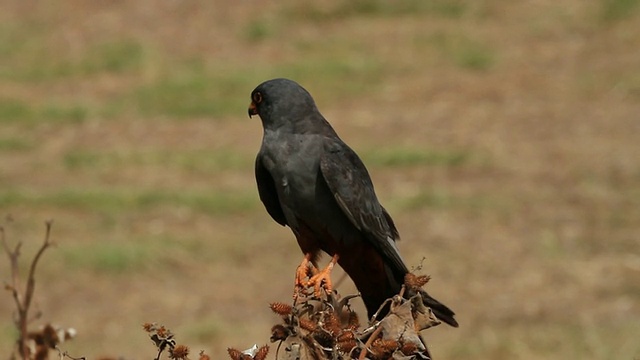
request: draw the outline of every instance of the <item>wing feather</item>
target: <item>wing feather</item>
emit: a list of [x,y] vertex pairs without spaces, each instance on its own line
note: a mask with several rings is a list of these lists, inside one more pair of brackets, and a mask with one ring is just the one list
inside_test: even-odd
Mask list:
[[255,175],[260,199],[263,203],[267,211],[275,221],[284,226],[288,224],[286,218],[279,200],[277,192],[273,178],[267,169],[263,166],[261,154],[258,154],[255,164]]
[[324,151],[320,161],[320,169],[327,186],[333,194],[339,207],[355,227],[366,235],[365,237],[389,260],[398,271],[406,271],[406,267],[395,244],[395,240],[399,238],[397,230],[390,216],[378,201],[369,173],[361,160],[356,153],[338,138],[327,137],[324,147]]

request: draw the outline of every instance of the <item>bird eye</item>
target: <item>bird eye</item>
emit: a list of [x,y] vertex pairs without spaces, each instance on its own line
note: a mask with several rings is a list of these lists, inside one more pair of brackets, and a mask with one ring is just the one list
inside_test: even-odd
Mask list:
[[259,92],[255,92],[252,97],[253,102],[256,104],[258,104],[262,102],[263,98],[262,99],[262,94]]

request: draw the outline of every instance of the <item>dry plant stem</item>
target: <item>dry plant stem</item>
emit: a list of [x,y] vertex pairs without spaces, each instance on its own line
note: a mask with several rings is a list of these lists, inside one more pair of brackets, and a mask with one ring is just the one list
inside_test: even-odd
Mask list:
[[386,299],[380,306],[376,312],[371,318],[369,322],[371,324],[375,323],[376,322],[379,315],[385,306],[391,302],[393,300],[389,299]]
[[5,236],[4,228],[0,226],[0,235],[4,249],[8,256],[9,257],[12,277],[12,285],[7,284],[6,287],[12,291],[12,294],[18,308],[19,310],[21,306],[20,296],[18,290],[19,277],[18,268],[18,260],[22,243],[20,242],[18,243],[13,251],[10,249],[6,241]]
[[406,289],[406,286],[404,285],[402,285],[401,289],[398,295],[401,299],[403,297]]
[[65,360],[63,359],[68,358],[72,360],[86,360],[86,358],[84,357],[78,357],[78,358],[70,356],[67,351],[61,351],[61,349],[56,345],[55,349],[59,352],[58,353],[60,360]]
[[46,229],[44,242],[34,257],[31,263],[27,280],[27,285],[22,298],[20,292],[18,259],[20,254],[21,242],[18,243],[13,251],[9,248],[4,235],[4,229],[0,227],[0,234],[3,246],[11,262],[12,285],[7,286],[12,292],[18,311],[18,318],[15,325],[18,327],[20,336],[18,342],[20,355],[22,359],[27,359],[28,356],[25,344],[27,337],[27,331],[28,315],[35,288],[35,271],[40,258],[46,249],[51,245],[50,236],[52,221],[46,221]]
[[365,344],[359,356],[359,360],[364,360],[369,349],[373,343],[373,342],[381,332],[383,328],[380,326],[373,332]]
[[158,353],[155,359],[153,360],[159,360],[161,355],[164,350],[164,347],[163,347],[161,348],[160,348]]

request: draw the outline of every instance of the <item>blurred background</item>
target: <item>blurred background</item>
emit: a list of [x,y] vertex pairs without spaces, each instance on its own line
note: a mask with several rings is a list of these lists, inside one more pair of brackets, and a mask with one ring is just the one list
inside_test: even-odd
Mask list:
[[[58,245],[43,256],[37,277],[36,307],[44,316],[32,325],[49,321],[78,331],[77,338],[63,346],[72,356],[140,358],[155,357],[155,349],[140,324],[157,321],[175,331],[178,341],[191,347],[194,359],[200,349],[217,359],[225,358],[227,346],[241,349],[268,342],[270,329],[279,319],[268,310],[268,302],[290,300],[294,270],[302,255],[290,231],[273,223],[258,199],[252,167],[263,132],[258,118],[247,119],[248,95],[257,84],[272,77],[291,77],[312,92],[321,111],[368,165],[381,201],[393,216],[403,238],[399,246],[410,266],[424,265],[420,273],[433,275],[426,289],[457,312],[461,328],[438,327],[424,333],[438,359],[639,359],[640,353],[640,0],[550,1],[459,0],[193,1],[166,0],[34,1],[1,0],[0,5],[0,211],[8,243],[23,241],[23,269],[42,241],[45,220],[54,219],[52,238]],[[14,307],[9,291],[0,298],[0,348],[9,350],[16,336],[11,320]],[[3,281],[9,281],[9,262],[3,254],[0,264]],[[355,292],[347,280],[338,287],[343,295]]]

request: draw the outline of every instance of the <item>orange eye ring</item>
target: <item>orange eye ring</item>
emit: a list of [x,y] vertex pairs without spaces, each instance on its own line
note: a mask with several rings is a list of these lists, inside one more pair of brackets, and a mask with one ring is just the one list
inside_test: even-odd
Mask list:
[[256,105],[261,103],[263,99],[262,94],[259,92],[255,92],[252,97],[252,98],[253,101]]

